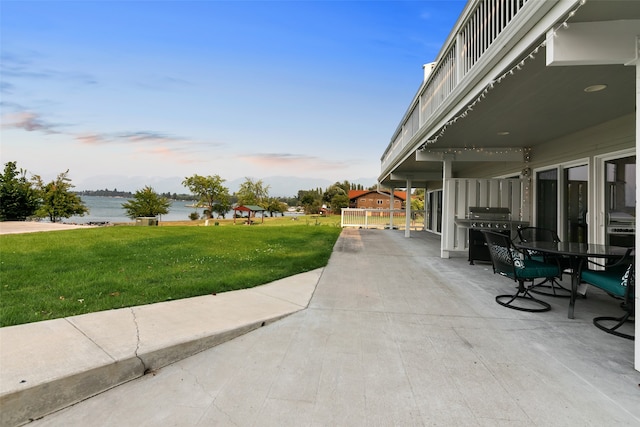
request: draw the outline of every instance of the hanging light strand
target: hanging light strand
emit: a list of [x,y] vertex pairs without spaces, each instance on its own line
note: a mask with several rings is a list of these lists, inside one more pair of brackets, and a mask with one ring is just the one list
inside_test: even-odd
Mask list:
[[[449,126],[455,123],[460,119],[467,117],[474,107],[479,103],[487,96],[488,92],[495,88],[496,85],[501,83],[506,78],[513,75],[524,67],[528,61],[533,60],[542,48],[546,48],[546,39],[539,44],[533,50],[514,66],[495,79],[488,83],[478,97],[477,97],[460,113],[445,123],[437,134],[428,139],[418,150],[424,151],[427,145],[434,143],[443,136]],[[573,18],[579,9],[585,4],[587,0],[580,0],[575,9],[568,13],[564,21],[551,30],[551,34],[554,38],[560,30],[567,29],[569,25],[568,21]]]

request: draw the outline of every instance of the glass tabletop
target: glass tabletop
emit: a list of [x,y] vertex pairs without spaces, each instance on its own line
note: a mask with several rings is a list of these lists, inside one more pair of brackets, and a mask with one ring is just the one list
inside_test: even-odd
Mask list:
[[534,241],[530,242],[521,242],[513,243],[516,247],[529,250],[563,255],[567,256],[588,257],[601,257],[605,258],[614,257],[619,257],[625,255],[629,249],[624,247],[609,245],[568,242],[553,242]]

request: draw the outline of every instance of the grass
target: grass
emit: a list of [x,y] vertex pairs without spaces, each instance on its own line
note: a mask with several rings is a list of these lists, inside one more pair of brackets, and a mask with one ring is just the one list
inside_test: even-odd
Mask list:
[[275,220],[268,226],[220,226],[198,227],[181,225],[157,227],[105,227],[0,236],[0,326],[8,326],[87,313],[247,288],[325,266],[341,229],[334,226],[307,226],[307,220],[287,221],[286,226],[276,226]]

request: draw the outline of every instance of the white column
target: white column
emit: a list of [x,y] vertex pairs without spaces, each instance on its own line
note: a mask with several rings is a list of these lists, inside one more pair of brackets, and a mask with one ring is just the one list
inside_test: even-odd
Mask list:
[[424,215],[423,226],[423,231],[426,231],[427,229],[427,215],[428,211],[427,200],[427,190],[428,188],[425,184],[424,193],[424,207],[423,205],[424,210],[423,215]]
[[[636,59],[635,63],[636,71],[636,118],[635,122],[636,132],[636,154],[640,145],[640,64],[640,60]],[[635,369],[640,372],[640,323],[636,319],[635,326],[635,336],[637,337],[635,341]],[[635,312],[640,314],[640,293],[636,291],[635,296]],[[636,58],[640,58],[640,38],[636,37]],[[636,184],[636,218],[638,218],[638,210],[637,201],[640,195],[639,186]],[[639,233],[636,233],[636,240],[635,244],[637,249],[640,240]]]
[[391,186],[390,191],[390,206],[389,208],[390,210],[389,227],[392,231],[394,226],[394,224],[393,226],[394,212],[393,212],[395,200],[394,199],[395,188]]
[[411,213],[411,191],[412,181],[409,177],[406,182],[406,192],[405,213],[406,217],[405,218],[405,237],[410,237]]
[[441,246],[441,258],[449,258],[449,251],[444,249],[447,247],[446,242],[450,240],[453,241],[454,214],[452,205],[450,207],[449,196],[446,181],[448,178],[452,178],[452,169],[453,155],[446,155],[443,159],[443,192],[442,223]]

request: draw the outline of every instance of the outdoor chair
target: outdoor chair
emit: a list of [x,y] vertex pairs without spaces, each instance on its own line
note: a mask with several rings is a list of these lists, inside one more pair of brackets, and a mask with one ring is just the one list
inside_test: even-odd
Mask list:
[[[539,253],[535,251],[527,251],[526,255],[531,259],[542,262],[556,264],[560,266],[561,272],[559,277],[547,278],[538,283],[531,286],[529,291],[537,294],[555,297],[569,298],[571,295],[571,290],[564,287],[559,283],[558,279],[561,279],[562,271],[571,267],[569,259],[565,257]],[[547,242],[560,242],[560,239],[554,230],[537,227],[525,227],[519,226],[517,229],[518,238],[522,242],[542,241]]]
[[525,282],[532,282],[536,279],[558,277],[561,272],[558,265],[539,261],[530,258],[513,246],[510,237],[496,232],[482,230],[488,246],[494,272],[512,279],[518,283],[517,292],[512,295],[499,295],[495,298],[497,303],[506,307],[517,310],[531,312],[543,312],[551,309],[551,305],[534,297],[530,293],[530,286],[526,286]]
[[[606,316],[595,317],[593,320],[594,325],[605,332],[634,341],[634,336],[620,332],[618,329],[626,322],[634,319],[635,298],[635,261],[629,255],[632,249],[630,249],[624,257],[619,261],[613,264],[607,265],[604,270],[598,270],[586,269],[581,272],[581,281],[601,289],[614,298],[621,300],[620,305],[624,312],[623,315],[618,317]],[[613,326],[610,322],[614,322]]]

